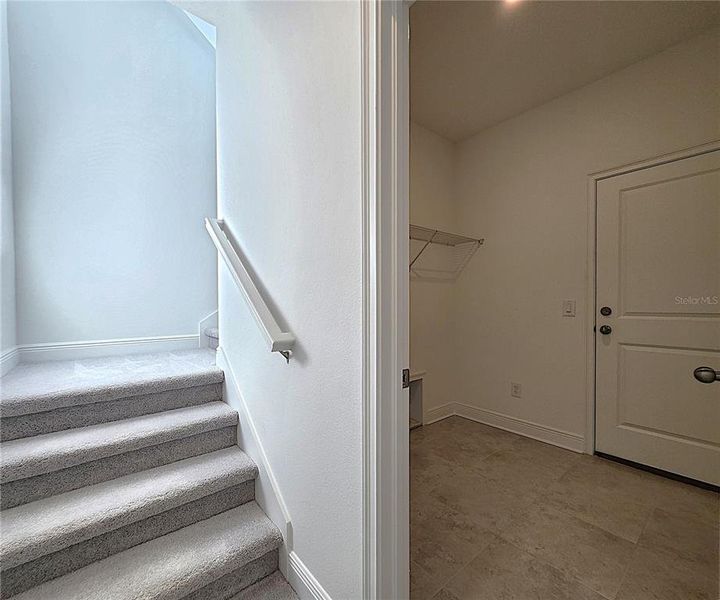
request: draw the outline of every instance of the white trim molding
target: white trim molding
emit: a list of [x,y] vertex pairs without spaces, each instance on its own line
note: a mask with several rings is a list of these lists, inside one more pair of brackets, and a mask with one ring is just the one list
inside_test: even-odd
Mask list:
[[20,354],[19,349],[16,345],[2,352],[0,356],[0,375],[4,375],[18,364],[20,359]]
[[456,402],[451,402],[429,410],[425,414],[424,424],[427,425],[452,416],[457,416],[530,438],[579,453],[585,453],[585,440],[584,436],[504,414],[474,406]]
[[238,444],[257,464],[259,472],[256,482],[255,489],[257,502],[268,516],[281,531],[285,544],[285,553],[291,551],[293,546],[292,525],[290,515],[251,414],[245,401],[229,361],[222,347],[219,347],[216,354],[216,364],[225,374],[223,386],[223,398],[226,403],[239,413],[238,436]]
[[33,362],[63,360],[75,360],[107,356],[115,356],[127,354],[150,353],[196,349],[198,345],[198,334],[193,334],[96,340],[22,345],[17,347],[20,362]]
[[569,450],[580,453],[585,453],[585,441],[584,436],[504,414],[489,410],[461,403],[455,403],[455,415],[514,433]]
[[295,552],[291,551],[288,557],[288,567],[286,577],[288,581],[300,598],[300,600],[332,600],[330,596]]
[[425,425],[434,423],[456,414],[456,410],[455,403],[451,402],[426,410],[423,416],[423,424]]
[[408,366],[407,292],[408,288],[408,131],[409,127],[408,40],[409,4],[369,0],[361,3],[362,125],[363,303],[363,503],[362,596],[365,600],[404,599],[409,597],[409,435],[408,428],[409,402],[407,390],[401,388],[401,370]]
[[245,401],[232,368],[222,347],[218,347],[216,358],[217,366],[224,371],[223,398],[228,405],[239,412],[238,435],[238,444],[247,455],[251,457],[258,467],[258,476],[255,483],[255,500],[265,513],[281,532],[284,542],[279,551],[279,569],[302,600],[331,600],[331,598],[293,549],[293,530],[291,517],[278,482],[268,458],[251,414]]

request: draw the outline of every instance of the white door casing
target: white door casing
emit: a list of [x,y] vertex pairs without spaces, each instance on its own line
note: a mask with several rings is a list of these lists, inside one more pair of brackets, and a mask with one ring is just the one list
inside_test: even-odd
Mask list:
[[[596,339],[596,450],[708,483],[720,485],[720,383],[702,384],[693,377],[694,368],[705,365],[720,371],[720,151],[714,151],[610,177],[597,181]],[[603,317],[601,307],[610,307],[613,314]],[[611,326],[612,333],[601,334],[601,326]]]
[[409,126],[408,37],[409,3],[370,0],[361,4],[363,136],[363,490],[363,598],[369,600],[403,600],[409,598],[409,391],[401,386],[401,372],[409,362],[408,293],[408,216]]

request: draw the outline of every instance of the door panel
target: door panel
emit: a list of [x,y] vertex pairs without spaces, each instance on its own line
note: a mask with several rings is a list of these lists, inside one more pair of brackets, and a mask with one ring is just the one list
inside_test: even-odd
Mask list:
[[[720,485],[720,383],[704,384],[695,380],[692,370],[701,365],[720,370],[720,152],[716,151],[602,180],[597,183],[597,326],[610,325],[612,332],[596,336],[596,450],[708,482]],[[612,307],[612,315],[602,316],[598,310],[604,306]]]

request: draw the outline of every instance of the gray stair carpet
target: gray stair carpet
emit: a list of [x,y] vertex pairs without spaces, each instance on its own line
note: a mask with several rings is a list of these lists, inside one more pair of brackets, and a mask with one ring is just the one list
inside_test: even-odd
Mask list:
[[6,417],[46,411],[61,407],[98,402],[174,389],[192,387],[203,384],[223,382],[223,373],[214,363],[214,352],[204,349],[152,354],[145,354],[66,361],[20,364],[2,378],[2,390],[0,394],[0,416]]
[[299,600],[292,587],[287,582],[279,571],[277,571],[255,584],[247,588],[238,594],[232,597],[231,600]]
[[253,500],[257,466],[237,446],[237,413],[222,401],[222,372],[215,367],[211,351],[194,351],[20,366],[1,379],[0,430],[9,435],[0,442],[0,528],[0,599],[145,599],[226,600],[234,597],[296,599],[292,591],[277,570],[281,535]]
[[214,353],[206,349],[168,353],[57,362],[21,364],[5,375],[0,383],[0,439],[7,440],[140,415],[220,399],[223,372],[214,365]]
[[236,573],[268,554],[273,558],[266,567],[264,577],[277,569],[277,552],[282,540],[278,531],[254,501],[135,547],[43,584],[16,596],[14,600],[133,600],[162,598],[166,600],[182,599],[225,576]]

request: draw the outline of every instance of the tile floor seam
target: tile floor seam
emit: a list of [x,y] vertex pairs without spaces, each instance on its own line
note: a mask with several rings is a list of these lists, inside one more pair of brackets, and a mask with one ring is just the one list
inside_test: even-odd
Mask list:
[[[513,446],[519,437],[508,443],[508,437],[493,434],[489,426],[478,424],[478,429],[462,425],[428,430],[418,442],[414,474],[421,476],[432,475],[433,483],[423,490],[423,494],[436,494],[419,505],[421,515],[449,506],[464,517],[472,527],[479,527],[487,520],[491,533],[481,534],[470,544],[468,561],[460,560],[440,585],[423,586],[422,576],[417,582],[419,593],[432,591],[431,599],[445,590],[448,599],[454,595],[449,586],[465,586],[465,580],[474,578],[470,565],[487,551],[488,545],[478,552],[483,535],[492,535],[537,564],[541,570],[537,575],[529,574],[533,590],[545,590],[545,597],[551,597],[556,584],[563,600],[573,600],[588,593],[596,600],[617,600],[621,597],[637,600],[701,597],[714,599],[717,589],[706,576],[705,562],[692,559],[694,543],[681,570],[676,573],[672,557],[663,559],[660,573],[648,572],[648,553],[657,554],[664,549],[654,540],[648,540],[647,548],[639,544],[654,523],[653,517],[658,511],[672,515],[677,522],[697,515],[698,524],[705,523],[708,515],[717,529],[718,496],[709,506],[706,498],[692,494],[683,488],[674,489],[653,476],[644,477],[635,470],[608,471],[602,460],[592,456],[566,456],[523,442]],[[468,437],[457,455],[449,479],[441,464],[445,463],[433,448],[453,449],[457,444],[444,445],[443,438],[462,436],[466,431]],[[545,527],[525,535],[522,517],[525,505],[555,514]],[[533,485],[535,471],[527,466],[528,459],[539,467],[546,466],[545,481]],[[562,536],[555,541],[553,532],[558,526],[576,531],[580,538]],[[486,455],[472,452],[472,448],[497,442],[499,447]],[[512,457],[497,461],[498,455],[513,451],[524,463],[515,465]],[[509,494],[529,500],[504,504],[502,500]],[[653,533],[667,536],[673,532],[664,525]],[[495,513],[482,499],[486,496],[498,505]],[[493,461],[492,470],[477,471],[476,467]],[[551,581],[541,578],[545,568],[552,576]],[[553,504],[553,498],[561,500],[566,495],[569,501]],[[441,544],[446,535],[441,532],[436,537]],[[583,557],[577,560],[572,555],[581,550]],[[483,432],[489,432],[487,441],[483,439]],[[529,515],[532,530],[535,518]],[[676,596],[681,587],[685,595]],[[596,493],[599,484],[604,493]],[[570,475],[576,469],[578,478]],[[543,531],[554,523],[554,529]]]
[[633,549],[630,559],[625,564],[622,576],[620,579],[620,583],[616,592],[613,598],[608,600],[615,600],[620,593],[627,578],[629,573],[630,565],[633,564],[636,555],[639,551],[640,547],[638,543],[635,543]]
[[520,551],[530,555],[544,565],[556,571],[566,578],[574,581],[590,591],[607,600],[614,600],[620,588],[618,586],[618,591],[611,597],[610,597],[603,593],[590,587],[575,576],[562,570],[547,560],[533,552],[530,549],[524,548],[505,537],[501,534],[495,534],[507,543],[511,545]]
[[447,584],[457,575],[468,566],[469,566],[471,562],[486,550],[487,548],[476,553],[472,556],[470,560],[463,564],[450,576],[445,579],[442,584],[440,588],[433,594],[432,599],[443,590],[446,589]]

